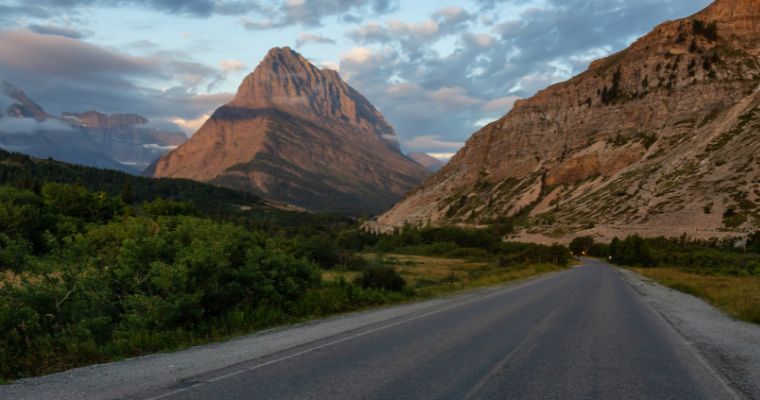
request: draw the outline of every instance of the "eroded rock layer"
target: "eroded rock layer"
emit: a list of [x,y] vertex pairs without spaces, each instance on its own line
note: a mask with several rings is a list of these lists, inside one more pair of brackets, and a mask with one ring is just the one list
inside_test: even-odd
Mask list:
[[721,236],[744,232],[760,225],[760,0],[719,0],[694,16],[661,24],[625,50],[591,64],[588,70],[571,80],[550,87],[531,98],[518,102],[507,115],[474,134],[459,153],[440,171],[377,220],[379,228],[388,228],[405,224],[482,224],[504,217],[527,217],[525,237],[565,238],[579,234],[595,234],[602,237],[630,234],[677,236],[683,233],[698,237]]

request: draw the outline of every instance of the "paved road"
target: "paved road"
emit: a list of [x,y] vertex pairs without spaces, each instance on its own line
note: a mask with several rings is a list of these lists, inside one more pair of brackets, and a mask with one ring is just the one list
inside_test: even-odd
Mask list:
[[725,399],[740,398],[717,372],[655,311],[623,280],[617,270],[598,261],[586,260],[582,266],[521,285],[490,292],[430,311],[378,324],[193,378],[155,394],[155,398],[176,400],[203,399],[536,399]]

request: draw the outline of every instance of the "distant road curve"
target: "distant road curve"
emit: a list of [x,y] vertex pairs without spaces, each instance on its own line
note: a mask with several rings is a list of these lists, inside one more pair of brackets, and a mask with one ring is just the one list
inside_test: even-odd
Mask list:
[[[581,266],[511,286],[475,292],[446,299],[361,313],[253,336],[228,343],[101,366],[30,380],[0,389],[0,398],[36,398],[27,396],[51,394],[56,387],[69,395],[42,398],[90,398],[104,398],[189,400],[194,399],[666,399],[741,399],[760,398],[758,373],[747,369],[760,359],[756,339],[760,339],[760,327],[733,321],[696,299],[648,283],[635,275],[587,258]],[[682,333],[681,329],[694,329],[681,323],[681,307],[694,315],[688,323],[716,323],[709,318],[720,318],[721,336],[729,338],[735,330],[741,336],[726,344],[716,339],[707,352],[689,343],[707,339]],[[741,365],[733,365],[730,356],[721,351],[735,351]],[[162,377],[171,366],[175,367],[170,384]],[[96,392],[92,390],[110,379],[114,383]],[[177,373],[177,365],[185,365],[193,372]],[[666,307],[655,303],[670,295]],[[261,354],[242,354],[255,348]],[[677,311],[665,310],[668,306],[680,307]],[[300,336],[305,340],[288,343]]]

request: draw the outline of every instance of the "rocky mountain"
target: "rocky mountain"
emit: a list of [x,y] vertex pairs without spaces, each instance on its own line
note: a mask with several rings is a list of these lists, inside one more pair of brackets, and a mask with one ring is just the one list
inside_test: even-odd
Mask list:
[[10,151],[20,152],[40,158],[52,158],[71,163],[118,170],[136,174],[140,173],[163,154],[187,140],[184,133],[159,130],[147,127],[148,121],[142,117],[130,114],[118,114],[110,116],[93,111],[81,114],[65,113],[59,118],[45,112],[43,108],[28,97],[22,90],[7,82],[0,80],[0,148]]
[[588,234],[606,238],[629,234],[705,237],[733,235],[760,227],[760,0],[718,0],[701,12],[680,20],[665,22],[621,52],[595,62],[582,74],[542,91],[530,99],[519,101],[507,115],[477,132],[441,171],[436,174],[376,221],[379,229],[411,223],[482,225],[498,218],[511,217],[524,227],[519,237],[534,240],[566,240],[573,235]]
[[72,124],[84,128],[102,152],[120,163],[143,171],[164,154],[176,148],[188,140],[187,136],[182,131],[171,131],[152,128],[148,125],[149,121],[143,117],[135,114],[117,114],[109,115],[94,111],[82,113],[63,113],[63,119]]
[[259,194],[274,200],[317,211],[334,211],[354,213],[371,213],[385,210],[428,176],[427,170],[401,154],[394,129],[369,101],[343,81],[336,71],[318,68],[290,48],[274,48],[242,83],[234,99],[217,110],[188,142],[160,159],[154,167],[154,176],[187,178]]
[[408,157],[426,168],[432,172],[435,172],[441,169],[446,163],[426,153],[415,152],[408,154]]
[[29,98],[22,90],[6,81],[0,81],[0,95],[4,95],[7,99],[0,99],[0,115],[17,118],[28,118],[40,121],[53,117],[48,114],[36,103]]

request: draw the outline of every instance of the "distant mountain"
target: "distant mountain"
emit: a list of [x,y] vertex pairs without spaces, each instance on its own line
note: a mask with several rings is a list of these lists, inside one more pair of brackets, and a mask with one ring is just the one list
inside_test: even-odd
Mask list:
[[442,168],[445,164],[445,162],[440,160],[425,153],[414,152],[409,154],[408,153],[408,157],[432,172],[435,172]]
[[137,115],[125,114],[108,115],[92,111],[80,114],[72,113],[65,113],[59,118],[45,112],[43,108],[28,97],[22,90],[3,80],[0,84],[0,148],[30,155],[41,158],[51,158],[72,163],[118,170],[134,174],[140,173],[163,154],[188,140],[183,132],[167,132],[147,127],[148,120]]
[[387,228],[406,224],[482,224],[503,217],[517,217],[523,227],[522,237],[548,241],[588,234],[608,239],[629,234],[677,236],[682,234],[702,238],[737,235],[760,227],[760,11],[760,0],[719,0],[697,14],[680,20],[665,22],[621,52],[592,63],[586,72],[542,91],[531,98],[517,102],[508,115],[476,132],[450,162],[391,210],[378,218],[378,226]]
[[371,213],[385,210],[421,181],[429,173],[423,167],[405,157],[400,151],[395,131],[369,101],[343,81],[336,71],[318,68],[290,48],[273,48],[240,86],[237,94],[231,102],[219,108],[188,142],[160,159],[154,169],[155,176],[188,178],[259,194],[268,198],[312,210],[357,213]]
[[133,114],[120,114],[108,115],[95,111],[90,111],[85,113],[64,113],[62,118],[71,124],[84,128],[103,153],[122,164],[134,167],[140,171],[144,170],[164,154],[176,148],[188,140],[184,132],[176,131],[165,131],[148,127],[149,121],[141,116]]

